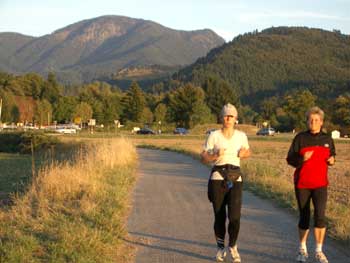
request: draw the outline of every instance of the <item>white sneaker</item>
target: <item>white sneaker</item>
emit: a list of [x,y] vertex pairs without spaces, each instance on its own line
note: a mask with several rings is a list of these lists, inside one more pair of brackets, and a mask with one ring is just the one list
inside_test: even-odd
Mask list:
[[237,246],[233,246],[235,247],[229,247],[230,257],[231,262],[234,263],[240,263],[241,261],[240,254],[238,253]]
[[328,260],[324,253],[321,251],[317,252],[316,251],[315,258],[317,263],[328,263]]
[[299,262],[306,262],[308,257],[308,253],[303,249],[300,249],[296,258],[296,261]]
[[216,256],[216,261],[218,262],[222,262],[224,261],[226,256],[226,252],[225,248],[221,249],[222,248],[218,248]]

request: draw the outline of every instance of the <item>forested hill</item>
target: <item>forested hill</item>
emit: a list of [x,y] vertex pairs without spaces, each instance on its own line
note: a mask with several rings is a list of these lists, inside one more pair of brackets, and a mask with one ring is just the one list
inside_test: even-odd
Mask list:
[[184,81],[190,81],[201,86],[210,77],[224,80],[239,94],[242,101],[253,105],[263,98],[283,94],[296,88],[307,89],[316,95],[335,97],[350,90],[350,37],[337,31],[332,32],[318,29],[311,29],[303,27],[278,27],[267,29],[261,32],[254,32],[238,36],[233,41],[213,50],[205,57],[200,59],[192,65],[181,70],[174,78]]
[[48,71],[55,72],[59,80],[68,80],[68,82],[88,82],[94,79],[116,73],[125,68],[132,67],[155,65],[168,67],[189,65],[201,56],[205,56],[212,48],[222,45],[225,41],[214,32],[208,29],[189,31],[174,30],[151,21],[120,16],[103,16],[78,22],[57,30],[51,34],[40,37],[29,37],[14,33],[0,33],[0,70],[5,72],[18,74],[32,72],[40,73],[46,77]]

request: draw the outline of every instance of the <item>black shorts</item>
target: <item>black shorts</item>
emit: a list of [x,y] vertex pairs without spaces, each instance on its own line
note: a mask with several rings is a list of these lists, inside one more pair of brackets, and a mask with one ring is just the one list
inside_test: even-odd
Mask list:
[[314,208],[314,226],[320,228],[326,227],[326,219],[325,215],[327,198],[327,187],[320,187],[322,188],[310,189],[305,189],[295,188],[295,192],[299,210],[300,214],[299,223],[299,228],[304,229],[304,230],[309,229],[309,225],[311,217],[311,211],[310,206],[312,201]]

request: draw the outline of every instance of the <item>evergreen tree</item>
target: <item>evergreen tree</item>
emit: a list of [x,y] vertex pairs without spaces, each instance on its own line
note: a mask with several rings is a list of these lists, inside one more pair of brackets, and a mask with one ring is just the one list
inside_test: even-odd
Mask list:
[[202,86],[206,94],[205,101],[212,113],[216,115],[217,121],[218,123],[221,122],[220,118],[220,114],[222,106],[228,103],[234,104],[234,105],[238,106],[238,92],[225,81],[216,77],[211,76],[206,80]]
[[169,114],[170,119],[178,125],[187,128],[193,127],[197,124],[202,123],[208,120],[208,116],[210,116],[210,112],[209,108],[205,104],[204,100],[205,98],[205,94],[202,88],[196,87],[190,83],[169,93]]
[[140,122],[142,121],[142,114],[144,109],[146,105],[145,95],[144,94],[137,83],[133,82],[129,88],[123,100],[124,108],[124,118],[129,121]]
[[42,89],[41,91],[40,98],[41,100],[45,100],[44,99],[48,101],[52,104],[55,104],[58,100],[60,97],[60,88],[55,76],[54,73],[50,72],[48,75],[47,81],[45,85]]

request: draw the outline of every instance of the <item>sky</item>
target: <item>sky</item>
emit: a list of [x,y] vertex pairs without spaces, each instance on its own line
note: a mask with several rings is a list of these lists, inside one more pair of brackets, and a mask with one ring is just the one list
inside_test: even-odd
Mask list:
[[350,0],[244,0],[108,0],[0,0],[0,32],[15,32],[32,36],[40,36],[49,34],[56,30],[79,21],[106,15],[120,15],[154,21],[172,29],[185,30],[211,29],[228,41],[232,40],[235,36],[256,30],[262,30],[274,26],[303,26],[328,30],[339,30],[344,34],[350,35]]

